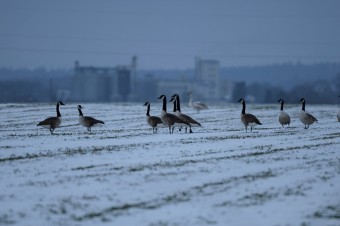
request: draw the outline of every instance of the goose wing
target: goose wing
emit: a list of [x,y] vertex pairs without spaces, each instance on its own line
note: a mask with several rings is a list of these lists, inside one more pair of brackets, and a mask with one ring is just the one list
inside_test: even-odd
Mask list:
[[208,109],[208,106],[205,104],[201,102],[195,102],[194,101],[193,106],[201,109]]
[[152,127],[156,127],[158,124],[164,124],[161,119],[160,117],[155,116],[151,116],[147,118],[149,119],[147,120],[149,125]]
[[307,119],[313,122],[318,122],[318,120],[312,115],[308,113],[306,113],[306,115]]
[[52,125],[58,121],[60,119],[57,117],[50,117],[48,118],[47,118],[44,120],[40,122],[39,122],[37,126],[46,125]]
[[84,116],[84,121],[88,122],[91,126],[92,126],[99,123],[101,124],[105,124],[103,121],[95,119],[95,118],[88,116]]
[[185,114],[180,114],[178,117],[184,121],[191,124],[196,124],[200,126],[201,126],[201,124],[195,120],[193,119],[189,116]]
[[257,117],[251,114],[245,114],[241,117],[243,117],[245,121],[249,124],[250,123],[255,123],[259,125],[263,125],[262,124],[258,119]]

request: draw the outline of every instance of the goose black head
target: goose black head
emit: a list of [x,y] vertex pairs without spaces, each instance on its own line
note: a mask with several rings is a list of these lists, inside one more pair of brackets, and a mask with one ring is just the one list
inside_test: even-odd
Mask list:
[[282,103],[280,102],[284,102],[284,100],[283,99],[280,99],[276,102]]
[[172,97],[169,102],[174,102],[176,99],[176,97]]
[[177,94],[174,94],[170,97],[175,98],[176,98],[180,95]]
[[157,98],[159,99],[164,99],[165,97],[165,95],[161,95],[161,96]]
[[301,97],[300,102],[305,102],[305,100],[306,99],[302,98]]
[[78,105],[77,107],[78,109],[82,109],[84,108],[80,105]]
[[63,102],[59,101],[58,101],[57,105],[65,105]]
[[244,99],[242,98],[241,98],[237,101],[243,103],[244,103]]
[[151,104],[148,102],[144,102],[146,103],[142,106],[147,106]]

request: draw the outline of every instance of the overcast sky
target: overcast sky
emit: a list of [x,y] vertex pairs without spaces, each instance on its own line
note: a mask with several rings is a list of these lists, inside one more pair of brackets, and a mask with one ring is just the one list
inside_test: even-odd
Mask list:
[[222,66],[261,65],[289,62],[311,63],[316,62],[340,62],[340,1],[336,0],[219,0],[82,0],[0,0],[0,67],[23,67],[72,68],[76,59],[81,65],[112,66],[120,64],[128,64],[133,55],[138,56],[138,67],[145,69],[180,69],[193,68],[195,55],[205,59],[215,59],[220,61]]

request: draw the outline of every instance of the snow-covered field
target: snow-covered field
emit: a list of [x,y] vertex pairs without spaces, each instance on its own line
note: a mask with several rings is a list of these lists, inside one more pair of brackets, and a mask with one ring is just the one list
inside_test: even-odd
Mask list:
[[[155,135],[146,123],[144,103],[124,104],[83,104],[83,114],[105,121],[105,125],[94,127],[91,134],[78,124],[77,104],[66,103],[60,108],[63,118],[62,127],[55,130],[54,136],[46,129],[36,126],[38,122],[49,116],[56,116],[54,104],[0,104],[0,225],[119,225],[301,225],[340,225],[340,123],[336,121],[337,106],[323,105],[307,105],[306,109],[320,121],[306,130],[299,120],[300,105],[287,105],[284,110],[292,116],[291,128],[283,128],[278,124],[279,105],[247,105],[247,112],[255,114],[263,124],[247,134],[240,120],[241,104],[210,106],[209,110],[198,113],[184,106],[182,111],[202,123],[203,128],[193,128],[194,134],[185,134],[183,130],[170,135],[167,129],[159,129]],[[151,115],[160,115],[160,101],[155,100],[151,105]]]

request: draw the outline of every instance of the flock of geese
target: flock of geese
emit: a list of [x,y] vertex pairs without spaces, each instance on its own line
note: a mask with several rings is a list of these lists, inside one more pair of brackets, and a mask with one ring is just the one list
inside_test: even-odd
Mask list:
[[[192,133],[192,127],[201,127],[200,123],[189,116],[181,112],[180,98],[178,94],[172,95],[170,100],[173,104],[173,114],[167,112],[167,99],[165,95],[161,95],[158,99],[162,100],[162,109],[160,117],[150,115],[150,101],[143,105],[147,107],[146,116],[146,120],[148,124],[156,134],[158,128],[168,128],[171,135],[174,131],[174,127],[178,127],[180,131],[184,127],[186,132]],[[249,126],[251,133],[254,126],[263,125],[256,116],[246,112],[246,102],[242,97],[238,102],[242,103],[241,121],[244,125],[247,133]],[[62,119],[59,108],[60,106],[65,104],[60,101],[56,104],[57,117],[50,117],[38,123],[38,125],[48,129],[52,135],[54,130],[61,126]],[[82,106],[78,104],[77,108],[79,113],[79,124],[87,128],[87,132],[91,132],[91,127],[100,124],[105,124],[104,122],[89,116],[84,116],[82,112]],[[310,125],[319,121],[313,116],[305,111],[306,102],[304,98],[301,98],[302,108],[299,118],[303,124],[305,129],[308,129]],[[283,109],[284,99],[277,100],[281,105],[280,109],[279,122],[282,126],[289,126],[291,121],[290,116]],[[189,102],[189,106],[193,108],[198,112],[201,110],[208,109],[207,105],[200,102],[193,102],[192,93],[189,93],[190,98]],[[338,120],[340,123],[340,110],[337,115]]]
[[[64,105],[64,103],[60,101],[58,103],[57,101],[56,108],[57,116],[55,117],[50,117],[40,122],[39,122],[37,126],[41,126],[44,128],[50,129],[49,130],[52,135],[54,131],[54,130],[59,127],[60,127],[62,120],[61,114],[59,109],[60,105]],[[77,107],[79,114],[79,124],[87,128],[87,131],[91,132],[91,127],[98,124],[105,124],[103,121],[95,119],[95,118],[88,116],[84,116],[81,109],[83,109],[81,105],[78,105]]]

